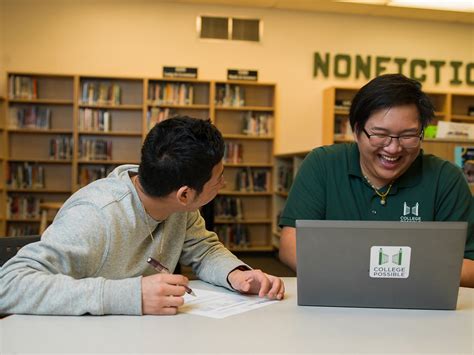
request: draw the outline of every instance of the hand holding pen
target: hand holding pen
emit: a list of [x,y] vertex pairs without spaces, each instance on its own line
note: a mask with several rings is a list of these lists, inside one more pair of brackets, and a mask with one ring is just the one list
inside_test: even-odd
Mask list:
[[[151,257],[149,257],[146,262],[153,266],[154,269],[160,273],[163,273],[170,274],[170,271],[163,265],[158,261],[155,259]],[[193,291],[192,289],[185,285],[182,286],[185,288],[186,293],[187,293],[195,297],[196,297],[196,295]]]

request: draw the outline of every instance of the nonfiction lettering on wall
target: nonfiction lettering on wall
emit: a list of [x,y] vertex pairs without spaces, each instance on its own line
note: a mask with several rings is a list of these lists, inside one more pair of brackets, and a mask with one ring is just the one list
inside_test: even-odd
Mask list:
[[461,61],[456,61],[417,59],[410,59],[402,57],[397,57],[365,55],[337,54],[314,52],[314,58],[313,77],[328,77],[332,74],[337,78],[348,78],[353,77],[356,79],[363,78],[368,79],[386,73],[391,73],[395,72],[403,74],[411,78],[421,82],[425,82],[432,77],[434,83],[439,84],[443,75],[448,75],[449,84],[454,85],[458,85],[465,84],[470,86],[474,86],[474,62],[465,63]]

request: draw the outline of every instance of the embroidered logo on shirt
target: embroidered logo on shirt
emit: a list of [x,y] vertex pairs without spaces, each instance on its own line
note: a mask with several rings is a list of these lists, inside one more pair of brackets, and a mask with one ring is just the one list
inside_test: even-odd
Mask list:
[[417,201],[415,205],[411,206],[406,202],[404,202],[402,211],[403,215],[401,216],[400,217],[400,221],[405,222],[417,222],[421,221],[421,217],[419,217],[419,204]]

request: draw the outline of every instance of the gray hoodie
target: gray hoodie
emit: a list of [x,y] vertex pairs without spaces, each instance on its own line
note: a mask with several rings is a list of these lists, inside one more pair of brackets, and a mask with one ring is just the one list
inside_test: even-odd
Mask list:
[[[159,224],[146,213],[130,178],[130,174],[137,174],[137,165],[124,165],[116,168],[107,178],[96,181],[79,190],[66,201],[56,216],[53,223],[44,233],[40,241],[24,247],[0,269],[0,313],[80,315],[87,313],[96,315],[109,314],[142,314],[141,293],[141,277],[156,273],[146,262],[147,257],[151,256],[159,260],[172,272],[179,261],[185,265],[191,265],[197,276],[204,281],[230,288],[226,277],[231,270],[243,264],[220,243],[216,234],[205,229],[204,221],[198,211],[173,214]],[[150,229],[153,234],[153,240],[149,234]]]

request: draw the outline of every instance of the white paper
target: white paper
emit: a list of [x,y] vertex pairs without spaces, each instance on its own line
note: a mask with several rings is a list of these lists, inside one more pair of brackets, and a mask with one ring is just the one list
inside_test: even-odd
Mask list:
[[185,304],[180,308],[180,312],[187,313],[215,318],[224,318],[233,315],[238,314],[252,310],[269,305],[278,301],[265,298],[261,298],[255,295],[243,295],[236,293],[219,292],[192,288],[197,297],[186,294],[184,295]]

